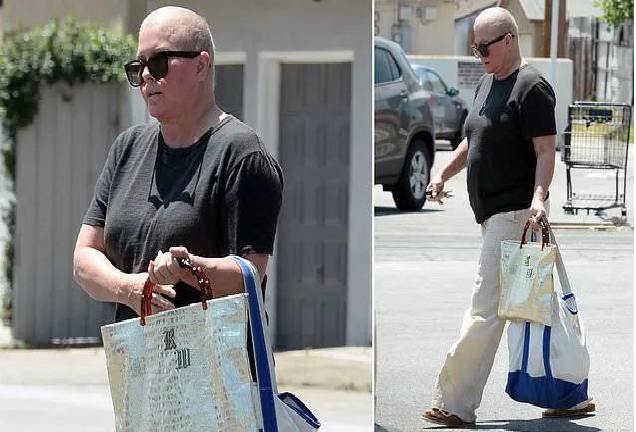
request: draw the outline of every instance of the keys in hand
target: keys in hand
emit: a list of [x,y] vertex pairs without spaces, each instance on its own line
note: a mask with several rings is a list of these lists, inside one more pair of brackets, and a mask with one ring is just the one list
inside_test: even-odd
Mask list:
[[437,194],[436,198],[432,199],[432,190],[427,190],[426,193],[426,197],[427,201],[436,201],[440,204],[438,205],[442,205],[445,203],[441,200],[443,199],[453,197],[452,191],[443,191]]

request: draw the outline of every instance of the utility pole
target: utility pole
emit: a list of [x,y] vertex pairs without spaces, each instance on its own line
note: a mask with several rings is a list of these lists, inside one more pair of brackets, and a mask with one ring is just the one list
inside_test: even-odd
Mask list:
[[[566,30],[566,6],[567,0],[560,0],[558,6],[559,6],[558,21],[558,35],[557,42],[558,52],[557,57],[562,58],[566,57],[566,41],[567,37]],[[553,1],[555,0],[545,0],[543,35],[544,35],[543,42],[543,51],[542,53],[543,57],[550,57],[551,36]]]
[[558,23],[558,53],[557,57],[562,58],[567,58],[567,38],[566,15],[566,8],[567,0],[560,0],[559,5],[559,10],[558,14],[559,18]]
[[552,6],[553,0],[545,0],[544,16],[543,37],[543,57],[550,57],[551,32],[552,12]]
[[551,16],[550,23],[551,21],[550,34],[550,52],[550,66],[549,81],[554,87],[556,84],[556,65],[557,49],[558,35],[559,13],[559,8],[560,0],[555,0],[556,3],[550,1],[551,5]]

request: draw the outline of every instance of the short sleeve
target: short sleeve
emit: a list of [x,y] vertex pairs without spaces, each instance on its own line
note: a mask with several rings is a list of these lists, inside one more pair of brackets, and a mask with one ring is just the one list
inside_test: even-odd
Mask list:
[[224,206],[227,212],[226,235],[230,254],[241,254],[248,250],[254,253],[261,253],[272,254],[273,250],[278,218],[282,202],[283,180],[281,168],[275,160],[263,152],[256,152],[246,156],[233,168],[227,179],[225,191]]
[[555,110],[556,98],[553,89],[545,80],[541,80],[532,87],[522,102],[520,113],[521,125],[524,138],[529,139],[536,137],[550,135],[556,135],[556,127]]
[[104,228],[109,199],[110,188],[116,167],[119,152],[117,150],[123,138],[123,133],[117,139],[110,148],[106,161],[96,183],[94,190],[94,194],[83,220],[83,224],[100,227]]

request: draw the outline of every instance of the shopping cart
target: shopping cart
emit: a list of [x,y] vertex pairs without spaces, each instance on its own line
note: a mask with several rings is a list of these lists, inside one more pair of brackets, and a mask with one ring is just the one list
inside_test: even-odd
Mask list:
[[[564,136],[564,145],[561,153],[562,159],[566,166],[567,186],[567,199],[563,207],[567,214],[578,214],[578,210],[587,210],[588,216],[593,209],[598,214],[604,210],[614,208],[620,208],[622,216],[626,218],[626,177],[629,135],[632,112],[631,106],[624,104],[600,102],[576,102],[568,108],[568,123]],[[578,194],[573,192],[571,169],[606,170],[615,170],[615,189],[613,194]],[[622,177],[622,188],[620,188],[620,181]]]

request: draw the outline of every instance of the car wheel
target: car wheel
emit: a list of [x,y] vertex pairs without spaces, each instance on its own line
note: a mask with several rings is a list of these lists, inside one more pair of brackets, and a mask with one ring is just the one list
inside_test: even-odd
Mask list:
[[418,210],[422,208],[426,199],[425,191],[430,179],[430,157],[424,142],[417,140],[412,142],[407,153],[403,168],[397,184],[392,192],[394,201],[398,209],[407,211]]
[[464,138],[465,136],[465,128],[464,128],[467,115],[466,113],[463,113],[462,116],[459,126],[458,130],[456,131],[455,135],[450,141],[452,149],[455,150]]

